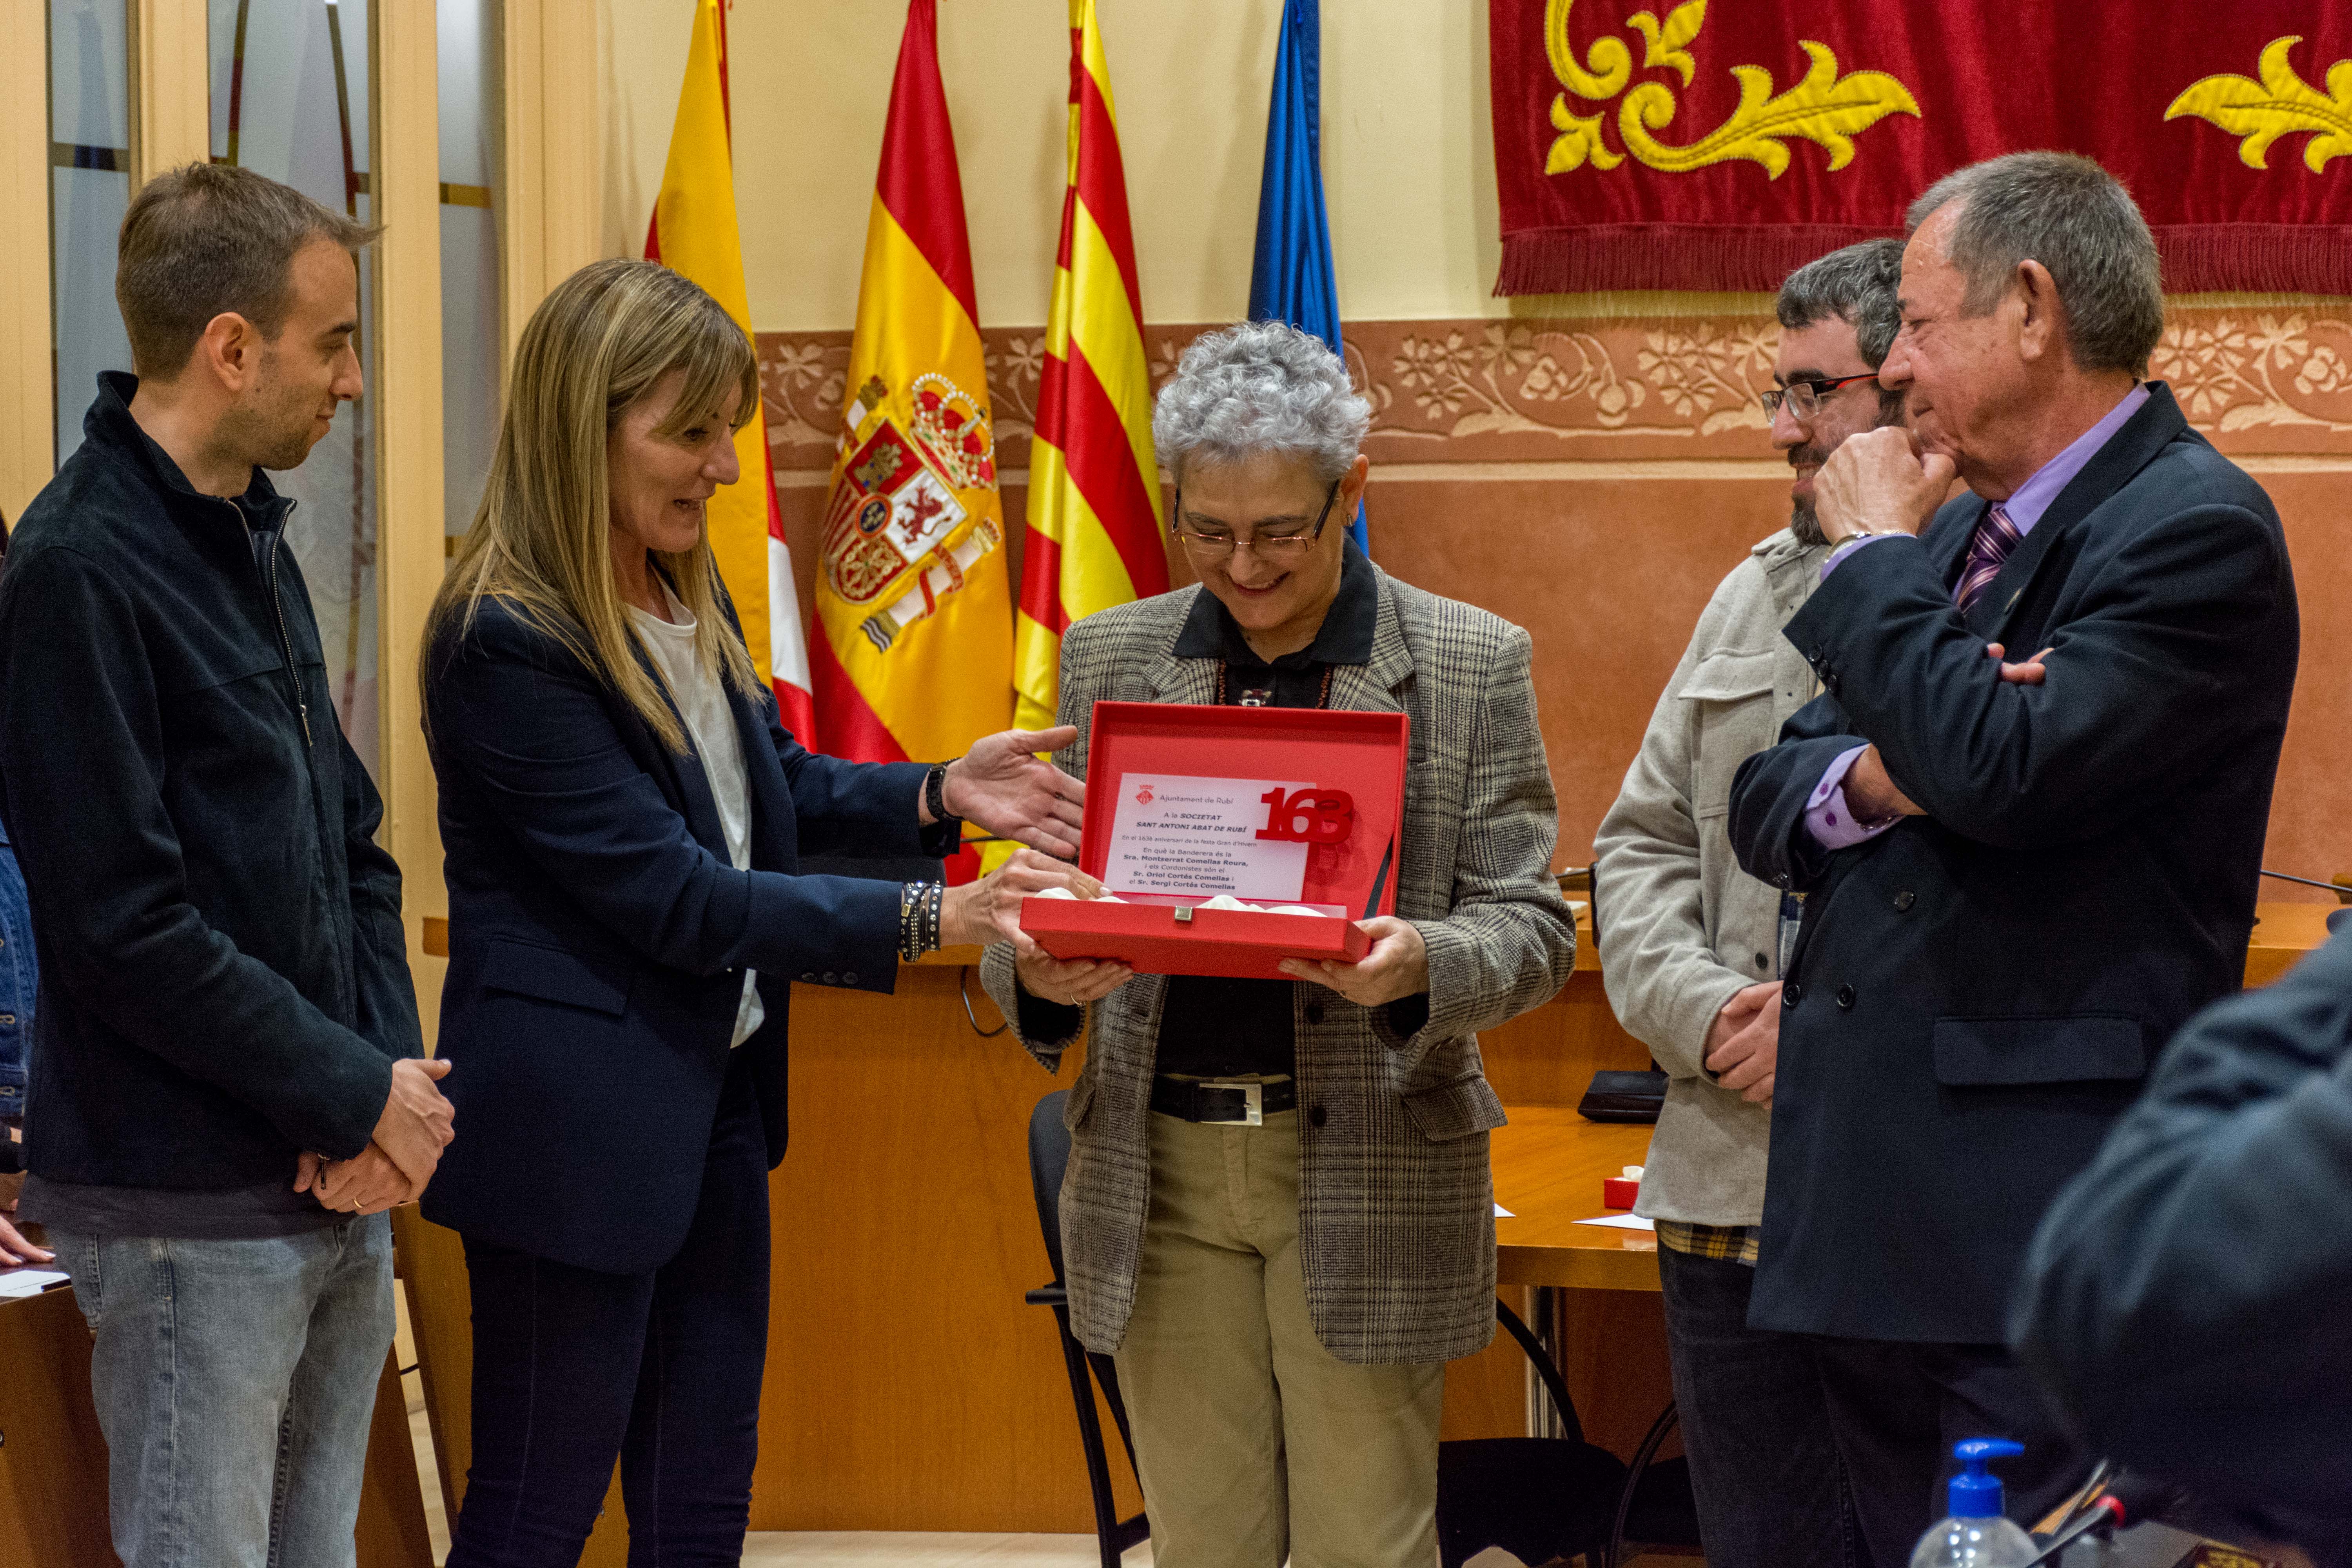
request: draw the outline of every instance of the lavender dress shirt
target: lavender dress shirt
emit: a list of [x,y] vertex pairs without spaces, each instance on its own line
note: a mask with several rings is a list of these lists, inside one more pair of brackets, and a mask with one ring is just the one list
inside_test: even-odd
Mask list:
[[[2041,468],[2001,505],[2021,538],[2029,535],[2053,501],[2149,398],[2147,385],[2139,383],[2111,411]],[[1863,843],[1895,825],[1897,817],[1865,825],[1856,821],[1845,800],[1842,782],[1867,747],[1855,747],[1834,759],[1809,799],[1805,820],[1809,833],[1825,848],[1834,850]],[[1848,555],[1889,535],[1846,541],[1824,561],[1822,570],[1823,581]]]

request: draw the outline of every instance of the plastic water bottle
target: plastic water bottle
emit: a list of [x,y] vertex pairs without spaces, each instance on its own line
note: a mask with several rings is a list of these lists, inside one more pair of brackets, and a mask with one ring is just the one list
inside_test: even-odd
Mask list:
[[1934,1525],[1919,1542],[1911,1558],[1911,1568],[2018,1568],[2031,1562],[2038,1550],[2026,1531],[2005,1517],[2002,1482],[1987,1468],[1991,1459],[2021,1454],[2021,1446],[2005,1439],[1981,1438],[1958,1442],[1954,1450],[1964,1468],[1948,1482],[1948,1516]]

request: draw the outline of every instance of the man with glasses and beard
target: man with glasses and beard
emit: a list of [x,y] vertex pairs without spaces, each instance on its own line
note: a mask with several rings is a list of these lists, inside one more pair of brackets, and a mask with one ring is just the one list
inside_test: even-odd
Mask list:
[[1785,945],[1796,930],[1799,900],[1739,870],[1725,828],[1730,785],[1740,762],[1774,742],[1782,723],[1818,689],[1812,670],[1780,631],[1818,584],[1828,545],[1813,510],[1813,477],[1846,437],[1900,420],[1901,399],[1875,384],[1896,328],[1902,243],[1888,238],[1852,245],[1794,271],[1779,292],[1775,388],[1761,395],[1774,442],[1794,468],[1790,526],[1763,539],[1717,587],[1654,711],[1639,752],[1596,838],[1595,895],[1605,984],[1618,1016],[1670,1075],[1667,1095],[1645,1168],[1638,1210],[1656,1222],[1675,1395],[1709,1557],[1761,1568],[1842,1562],[1843,1506],[1827,1415],[1809,1341],[1746,1326],[1762,1207]]

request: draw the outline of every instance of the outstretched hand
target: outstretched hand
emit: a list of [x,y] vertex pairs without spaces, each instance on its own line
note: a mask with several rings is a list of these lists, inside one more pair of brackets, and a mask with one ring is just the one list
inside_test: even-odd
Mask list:
[[[1044,731],[1006,731],[982,739],[948,768],[941,796],[950,814],[973,823],[993,837],[1006,838],[1066,859],[1079,854],[1084,784],[1037,753],[1053,752],[1076,741],[1077,731],[1072,725]],[[930,818],[927,808],[921,813],[927,826]]]

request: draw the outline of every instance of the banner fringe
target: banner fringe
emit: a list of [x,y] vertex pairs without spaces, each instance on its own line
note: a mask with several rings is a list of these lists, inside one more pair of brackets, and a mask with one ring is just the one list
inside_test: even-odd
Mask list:
[[[1625,225],[1528,230],[1505,235],[1496,296],[1581,293],[1613,290],[1774,291],[1793,269],[1830,251],[1869,238],[1900,235],[1897,230],[1841,226]],[[2159,226],[2154,229],[2168,293],[2250,292],[2352,295],[2352,226],[2232,224]]]

